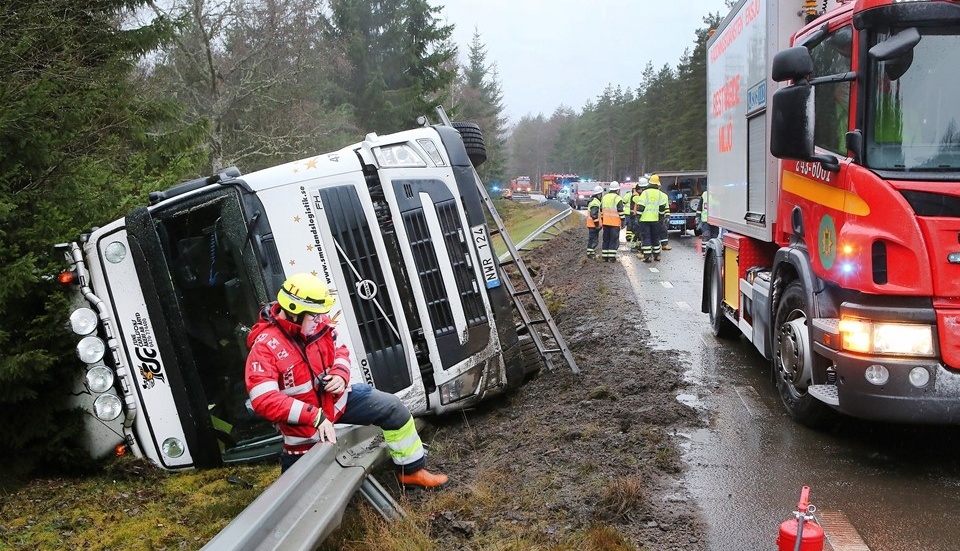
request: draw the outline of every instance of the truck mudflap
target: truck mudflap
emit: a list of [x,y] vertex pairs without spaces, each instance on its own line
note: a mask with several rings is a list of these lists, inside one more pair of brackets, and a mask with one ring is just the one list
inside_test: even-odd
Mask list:
[[[812,327],[814,351],[828,360],[835,368],[836,384],[819,384],[808,387],[809,393],[844,414],[870,420],[893,422],[935,424],[951,424],[960,422],[960,371],[949,368],[933,358],[914,358],[855,354],[833,348],[840,344],[839,320],[832,318],[813,319]],[[881,384],[873,384],[864,376],[868,368],[876,369],[884,367],[890,378]]]

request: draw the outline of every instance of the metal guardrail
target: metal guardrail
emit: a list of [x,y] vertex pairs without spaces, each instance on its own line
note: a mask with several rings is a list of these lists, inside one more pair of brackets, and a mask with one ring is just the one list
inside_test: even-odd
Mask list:
[[308,452],[270,486],[202,549],[209,551],[264,551],[313,550],[340,525],[346,505],[358,490],[384,516],[403,515],[398,505],[368,473],[388,456],[380,429],[375,426],[346,426],[337,429],[337,445],[317,445]]
[[[540,227],[515,245],[517,249],[523,251],[528,244],[534,241],[544,241],[549,240],[542,237],[543,234],[547,233],[572,213],[573,209],[569,208],[559,213],[545,223]],[[511,257],[509,250],[498,257],[499,261],[503,262]]]

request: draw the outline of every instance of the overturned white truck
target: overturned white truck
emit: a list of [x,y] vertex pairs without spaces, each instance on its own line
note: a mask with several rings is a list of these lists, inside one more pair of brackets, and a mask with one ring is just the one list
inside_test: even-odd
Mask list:
[[325,279],[339,299],[331,316],[339,316],[339,334],[352,353],[353,378],[399,395],[416,415],[462,409],[518,385],[541,360],[537,348],[518,338],[509,288],[491,245],[480,184],[474,168],[486,158],[482,134],[475,124],[426,126],[385,136],[371,135],[350,147],[244,175],[234,168],[151,194],[150,203],[80,237],[79,241],[60,245],[70,265],[66,278],[77,300],[70,324],[80,339],[77,353],[86,366],[73,395],[76,405],[86,408],[89,451],[103,456],[120,447],[168,469],[204,467],[265,457],[278,451],[279,438],[273,426],[254,415],[249,408],[243,379],[246,333],[287,275],[309,271]]

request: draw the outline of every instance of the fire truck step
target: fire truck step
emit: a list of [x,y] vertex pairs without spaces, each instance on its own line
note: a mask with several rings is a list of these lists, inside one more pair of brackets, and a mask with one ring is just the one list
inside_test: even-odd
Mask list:
[[808,393],[815,398],[829,405],[838,406],[839,404],[838,390],[836,385],[823,384],[819,385],[812,385],[807,388]]

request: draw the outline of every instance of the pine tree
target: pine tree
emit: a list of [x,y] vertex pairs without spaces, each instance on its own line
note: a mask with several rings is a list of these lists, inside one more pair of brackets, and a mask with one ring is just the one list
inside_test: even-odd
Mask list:
[[0,322],[0,436],[5,455],[2,468],[6,482],[39,466],[77,467],[84,464],[79,442],[79,414],[63,411],[64,397],[81,369],[72,348],[74,339],[65,338],[67,307],[65,296],[56,287],[55,274],[66,265],[53,244],[75,238],[84,227],[113,218],[130,200],[143,199],[146,186],[170,184],[197,160],[190,149],[197,132],[166,133],[173,106],[162,102],[144,103],[129,78],[139,58],[154,47],[170,29],[164,19],[139,28],[121,27],[121,18],[134,4],[127,0],[7,0],[0,5],[0,131],[0,282],[0,302],[4,315]]
[[505,131],[508,121],[504,115],[503,96],[501,86],[495,66],[489,65],[486,60],[486,47],[481,43],[479,32],[475,30],[469,49],[467,64],[462,67],[462,77],[458,81],[456,99],[450,110],[450,116],[456,119],[475,122],[483,130],[488,160],[477,170],[485,183],[502,182],[506,179]]
[[452,26],[438,24],[439,8],[432,7],[424,0],[332,0],[328,37],[334,44],[339,44],[350,67],[350,74],[340,82],[341,92],[332,98],[334,103],[352,104],[361,131],[386,133],[414,126],[419,116],[428,115],[445,99],[439,94],[448,89],[455,75],[449,68],[451,59],[457,54],[448,41],[452,31]]

